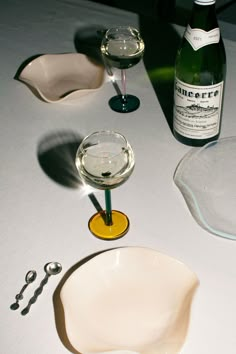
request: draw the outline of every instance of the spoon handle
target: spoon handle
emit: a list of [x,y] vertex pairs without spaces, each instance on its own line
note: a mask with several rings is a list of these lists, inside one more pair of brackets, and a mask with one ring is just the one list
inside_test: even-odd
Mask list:
[[19,301],[23,299],[23,294],[25,290],[29,284],[27,283],[26,282],[18,294],[15,296],[16,302],[10,305],[10,308],[13,310],[15,310],[19,308]]
[[39,286],[35,291],[33,296],[30,299],[27,306],[21,311],[22,316],[23,315],[26,315],[29,311],[32,304],[34,304],[37,300],[38,296],[42,293],[44,285],[46,285],[48,281],[49,276],[47,273],[46,275],[42,281],[41,282]]

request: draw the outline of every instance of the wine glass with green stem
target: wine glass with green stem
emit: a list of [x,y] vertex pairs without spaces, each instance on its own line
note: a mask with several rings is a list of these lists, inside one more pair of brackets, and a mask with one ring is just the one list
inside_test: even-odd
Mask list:
[[105,210],[98,212],[91,217],[89,221],[89,228],[93,235],[102,239],[113,240],[121,237],[125,235],[129,228],[129,219],[124,213],[112,209],[111,198],[111,189],[117,188],[127,180],[133,171],[135,163],[134,153],[129,143],[124,136],[119,133],[112,131],[98,131],[85,137],[77,150],[75,163],[82,180],[87,184],[97,189],[104,190],[105,194]]
[[105,63],[108,62],[109,66],[121,69],[121,77],[122,89],[121,93],[113,97],[109,100],[109,105],[112,110],[122,113],[126,113],[134,111],[139,108],[140,104],[139,98],[133,95],[126,93],[126,69],[130,68],[138,63],[141,59],[143,55],[145,46],[143,41],[138,30],[132,27],[128,26],[118,26],[120,27],[109,28],[105,33],[102,40],[101,47],[101,52]]

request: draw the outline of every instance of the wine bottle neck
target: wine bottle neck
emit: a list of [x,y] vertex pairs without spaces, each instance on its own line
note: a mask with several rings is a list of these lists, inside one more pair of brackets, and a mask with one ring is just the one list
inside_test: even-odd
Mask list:
[[192,13],[190,18],[189,25],[193,28],[197,28],[202,29],[206,31],[209,31],[213,29],[218,27],[218,24],[216,14],[215,5],[215,1],[209,2],[208,3],[204,2],[204,5],[199,3],[201,2],[197,0],[194,3]]

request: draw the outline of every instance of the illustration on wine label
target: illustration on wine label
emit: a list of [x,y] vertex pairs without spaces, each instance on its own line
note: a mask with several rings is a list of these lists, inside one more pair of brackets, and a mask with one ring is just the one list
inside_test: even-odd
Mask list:
[[223,82],[210,86],[196,86],[187,84],[181,81],[176,78],[175,85],[175,113],[174,128],[176,132],[186,137],[193,139],[200,139],[211,138],[219,133],[219,126],[221,110],[221,105],[223,90]]

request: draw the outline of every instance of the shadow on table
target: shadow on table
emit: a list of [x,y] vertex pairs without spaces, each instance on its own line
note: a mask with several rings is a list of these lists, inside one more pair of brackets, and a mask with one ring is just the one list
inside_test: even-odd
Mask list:
[[69,131],[64,132],[58,132],[47,135],[39,142],[37,154],[39,163],[41,167],[46,174],[50,178],[61,185],[71,188],[79,189],[83,184],[79,176],[77,169],[75,165],[75,160],[76,152],[83,138],[81,136]]
[[[62,131],[49,134],[42,138],[38,145],[37,154],[38,160],[41,167],[47,176],[54,181],[59,184],[65,187],[77,189],[82,189],[84,185],[80,177],[77,169],[75,163],[75,158],[77,150],[83,138],[82,136],[73,132],[69,131]],[[87,195],[97,211],[102,213],[103,209],[94,194],[92,192]]]
[[78,53],[81,53],[86,55],[96,62],[100,64],[104,65],[106,71],[108,76],[109,77],[117,95],[121,95],[121,91],[119,86],[113,75],[113,71],[111,66],[109,64],[101,54],[101,50],[100,50],[102,39],[105,33],[106,29],[104,26],[93,24],[95,25],[84,26],[79,28],[75,33],[74,38],[74,42],[75,48]]
[[164,114],[171,131],[172,131],[173,117],[173,106],[174,84],[174,70],[175,60],[180,41],[180,37],[172,25],[157,18],[141,16],[139,18],[140,31],[145,43],[144,63],[148,74]]
[[53,295],[53,299],[54,313],[56,328],[60,339],[63,344],[68,350],[74,354],[82,354],[75,349],[70,342],[69,337],[68,339],[65,323],[65,316],[63,306],[60,295],[61,291],[62,288],[66,281],[76,269],[77,269],[96,256],[100,254],[109,250],[111,249],[109,249],[105,250],[99,251],[84,258],[70,268],[65,274],[58,285]]
[[74,35],[74,43],[76,51],[78,52],[86,55],[100,64],[104,63],[103,62],[103,61],[100,49],[102,38],[104,34],[106,29],[103,26],[94,24],[95,25],[86,25],[81,27],[77,29]]

